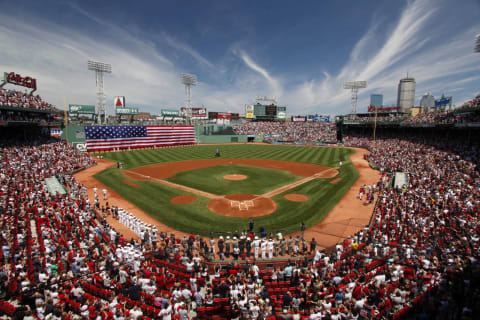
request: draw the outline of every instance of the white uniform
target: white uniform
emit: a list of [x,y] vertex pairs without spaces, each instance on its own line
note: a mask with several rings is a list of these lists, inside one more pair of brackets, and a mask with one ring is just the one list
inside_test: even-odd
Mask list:
[[261,245],[261,253],[262,259],[266,259],[266,253],[267,247],[266,249],[267,245],[266,240],[262,240]]
[[270,260],[271,259],[273,258],[274,241],[273,240],[269,240],[267,243],[268,256]]

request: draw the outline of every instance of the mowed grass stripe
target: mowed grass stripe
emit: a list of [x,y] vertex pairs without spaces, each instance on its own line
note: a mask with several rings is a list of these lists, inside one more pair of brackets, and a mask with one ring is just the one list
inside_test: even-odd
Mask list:
[[222,154],[222,158],[237,158],[270,159],[319,164],[329,166],[336,166],[340,157],[347,159],[350,154],[354,152],[352,149],[346,149],[322,147],[277,146],[249,145],[241,145],[237,146],[227,145],[225,146],[192,146],[172,148],[164,148],[151,150],[128,151],[116,153],[107,153],[101,154],[104,158],[122,162],[125,168],[133,168],[158,163],[196,159],[204,159],[213,158],[217,148],[219,148]]

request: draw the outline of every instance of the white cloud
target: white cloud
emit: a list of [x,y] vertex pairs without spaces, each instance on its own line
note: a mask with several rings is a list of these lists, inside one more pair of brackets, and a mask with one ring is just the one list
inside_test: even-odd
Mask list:
[[408,2],[399,19],[391,28],[383,42],[379,40],[381,30],[385,30],[389,26],[373,24],[357,42],[348,60],[337,75],[333,77],[327,77],[318,81],[307,81],[293,89],[288,95],[289,104],[298,103],[315,112],[333,112],[342,113],[350,111],[350,91],[344,90],[342,85],[344,81],[363,80],[368,81],[368,88],[360,91],[357,111],[362,111],[369,103],[368,93],[379,92],[385,95],[384,103],[389,104],[395,104],[396,98],[398,81],[405,76],[407,72],[417,80],[417,86],[424,90],[433,92],[441,87],[445,88],[445,82],[451,81],[452,77],[460,77],[467,72],[473,72],[480,69],[477,57],[472,50],[474,31],[479,29],[480,25],[475,26],[470,29],[459,34],[446,34],[431,28],[438,24],[438,19],[445,13],[439,14],[438,3],[432,0],[419,0]]
[[163,35],[163,40],[171,47],[184,52],[194,58],[197,62],[210,68],[212,68],[213,64],[204,57],[196,50],[194,49],[189,45],[188,44],[178,40],[168,34],[164,32]]
[[277,98],[281,97],[283,91],[279,81],[272,76],[270,74],[266,69],[260,66],[255,62],[250,57],[246,52],[242,51],[239,55],[248,67],[259,74],[266,79],[271,89],[271,94]]

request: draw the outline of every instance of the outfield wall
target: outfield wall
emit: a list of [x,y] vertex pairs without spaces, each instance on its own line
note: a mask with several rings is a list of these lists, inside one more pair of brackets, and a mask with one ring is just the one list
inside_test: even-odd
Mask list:
[[203,144],[208,144],[227,143],[244,143],[248,142],[248,136],[246,135],[198,135],[197,138],[198,143]]

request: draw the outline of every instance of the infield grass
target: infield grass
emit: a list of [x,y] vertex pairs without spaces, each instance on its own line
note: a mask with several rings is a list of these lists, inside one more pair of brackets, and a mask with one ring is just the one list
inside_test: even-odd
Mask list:
[[[243,193],[254,194],[258,195],[293,182],[302,178],[294,175],[287,171],[264,168],[245,165],[220,165],[218,166],[210,167],[187,171],[177,173],[172,177],[165,180],[200,190],[219,195]],[[237,174],[248,176],[247,179],[235,181],[224,179],[224,175]]]
[[[355,150],[345,148],[284,146],[266,145],[236,145],[210,146],[206,145],[122,152],[102,154],[105,159],[122,162],[125,168],[129,169],[150,164],[193,159],[213,159],[216,149],[219,148],[224,158],[247,158],[280,160],[310,163],[333,167],[338,166],[338,161],[342,158],[343,164],[335,178],[313,180],[272,198],[278,205],[277,210],[269,215],[254,218],[256,231],[260,227],[265,227],[267,231],[275,232],[280,230],[285,234],[298,231],[302,220],[308,226],[312,226],[322,220],[350,188],[360,175],[348,159]],[[192,195],[187,192],[165,186],[152,181],[139,181],[126,178],[121,171],[113,167],[95,175],[95,178],[144,211],[161,222],[180,231],[208,236],[212,232],[225,232],[248,229],[248,222],[251,218],[238,218],[222,216],[211,212],[207,206],[209,199],[194,195],[198,199],[191,204],[174,204],[170,202],[171,198],[181,195]],[[308,196],[309,200],[304,202],[294,202],[284,199],[283,194],[298,193]],[[130,180],[141,187],[137,188],[121,183],[125,180]],[[339,177],[343,179],[334,184],[328,182]],[[223,194],[235,193],[229,190],[218,193]],[[232,181],[237,183],[242,181]]]

